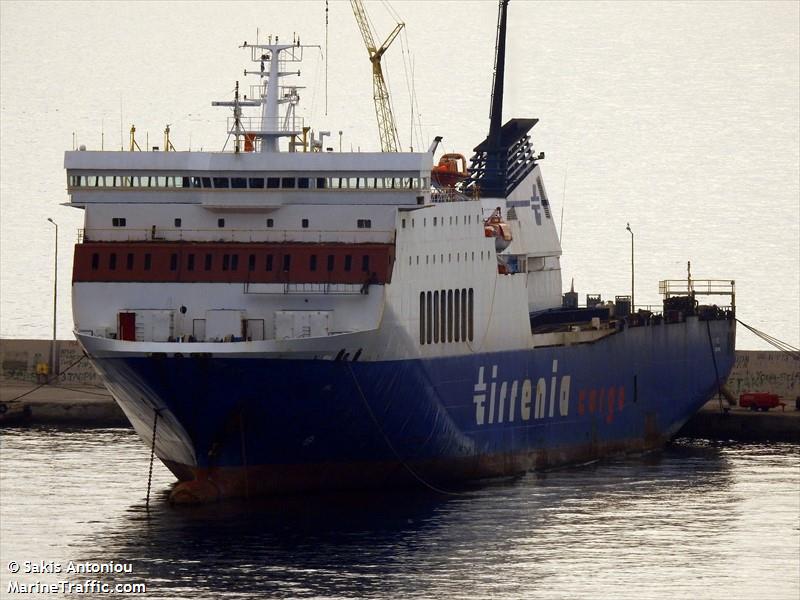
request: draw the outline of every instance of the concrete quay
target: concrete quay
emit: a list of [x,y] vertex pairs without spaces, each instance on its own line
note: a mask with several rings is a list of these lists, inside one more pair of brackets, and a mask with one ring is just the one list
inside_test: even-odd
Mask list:
[[7,426],[31,424],[40,425],[46,424],[88,427],[128,427],[129,423],[124,414],[106,390],[95,386],[78,385],[66,387],[57,383],[40,387],[36,384],[0,379],[0,426]]
[[724,440],[771,442],[791,442],[800,444],[800,410],[796,410],[794,402],[783,408],[775,408],[765,412],[752,410],[735,406],[730,408],[723,400],[723,405],[727,410],[720,409],[719,400],[711,400],[690,419],[678,433],[676,437],[683,437]]

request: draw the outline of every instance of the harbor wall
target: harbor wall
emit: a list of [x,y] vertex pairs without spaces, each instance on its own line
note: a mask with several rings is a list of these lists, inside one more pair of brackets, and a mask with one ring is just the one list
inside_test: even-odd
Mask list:
[[[736,397],[745,392],[768,392],[775,393],[792,402],[800,395],[800,364],[789,355],[778,351],[743,351],[736,351],[735,365],[727,381],[727,387]],[[0,375],[4,380],[33,383],[37,381],[36,364],[42,361],[50,363],[51,340],[0,339]],[[57,383],[65,385],[102,385],[102,381],[87,360],[80,361],[83,354],[75,340],[57,340],[57,359],[61,370]]]

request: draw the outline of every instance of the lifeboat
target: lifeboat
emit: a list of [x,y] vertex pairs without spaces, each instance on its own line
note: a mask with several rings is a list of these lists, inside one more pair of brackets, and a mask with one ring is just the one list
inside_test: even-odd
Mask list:
[[485,237],[491,238],[495,238],[495,248],[498,253],[506,249],[510,244],[513,238],[511,232],[510,225],[503,220],[500,207],[497,207],[489,218],[485,220],[484,225]]
[[451,188],[469,176],[466,169],[466,159],[462,154],[452,153],[450,154],[444,154],[439,160],[439,164],[433,167],[431,173],[433,182],[442,187]]

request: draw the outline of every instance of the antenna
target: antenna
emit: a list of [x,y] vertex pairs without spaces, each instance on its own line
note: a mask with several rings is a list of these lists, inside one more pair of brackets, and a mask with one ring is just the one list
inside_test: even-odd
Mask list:
[[566,184],[567,180],[568,162],[565,167],[564,178],[562,192],[562,201],[560,221],[559,234],[559,240],[563,249],[563,223],[564,211],[566,196]]
[[328,0],[326,0],[325,3],[325,73],[325,117],[328,113],[328,33],[329,15],[329,11]]
[[120,91],[120,151],[124,150],[123,127],[123,105],[122,94]]

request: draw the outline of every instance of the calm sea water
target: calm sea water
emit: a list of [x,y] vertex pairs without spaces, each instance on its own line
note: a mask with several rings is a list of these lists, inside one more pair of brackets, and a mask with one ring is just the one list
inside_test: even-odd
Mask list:
[[[661,453],[520,478],[445,496],[409,491],[381,494],[313,496],[247,504],[225,503],[196,508],[170,507],[165,500],[172,477],[160,464],[155,469],[151,510],[144,510],[149,452],[130,430],[5,429],[2,434],[0,479],[2,530],[0,541],[0,596],[6,597],[9,561],[53,561],[58,564],[89,561],[131,564],[131,574],[98,576],[100,582],[145,583],[148,598],[196,598],[312,597],[321,598],[518,598],[745,599],[760,598],[796,600],[800,591],[800,448],[795,445],[737,445],[680,440]],[[16,575],[18,581],[82,581],[86,576]]]
[[[505,116],[541,118],[532,135],[536,150],[547,153],[542,166],[556,217],[563,211],[564,287],[608,297],[630,291],[628,221],[636,235],[636,302],[658,304],[658,280],[684,278],[688,259],[696,278],[736,279],[738,317],[775,336],[800,347],[800,5],[796,2],[632,2],[515,2],[510,4]],[[50,216],[60,224],[58,336],[71,336],[70,277],[72,250],[83,212],[59,205],[66,201],[63,151],[73,147],[73,135],[90,149],[127,147],[130,124],[136,124],[140,146],[163,146],[163,128],[169,122],[176,149],[220,149],[225,139],[226,110],[210,107],[211,100],[229,99],[242,71],[249,55],[236,47],[244,40],[276,33],[285,41],[296,31],[304,43],[325,45],[324,2],[149,3],[17,2],[5,0],[0,9],[0,336],[48,338],[51,332],[53,227],[45,220]],[[497,3],[473,2],[397,2],[395,8],[408,26],[384,56],[403,146],[412,138],[407,76],[412,71],[423,131],[412,142],[424,149],[435,134],[444,136],[443,149],[467,154],[487,133]],[[343,149],[374,150],[378,146],[368,58],[348,3],[332,2],[329,10],[327,112],[322,51],[308,51],[301,79],[302,113],[314,128],[333,132],[329,145],[337,147],[340,129]],[[382,2],[367,3],[380,40],[395,24]],[[742,328],[738,347],[749,349],[765,347]]]

